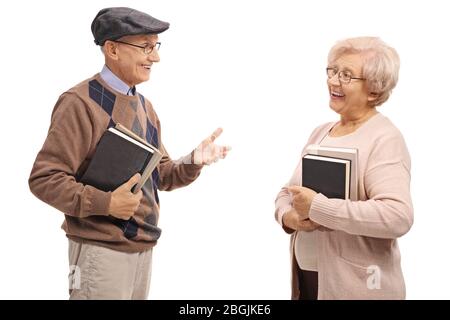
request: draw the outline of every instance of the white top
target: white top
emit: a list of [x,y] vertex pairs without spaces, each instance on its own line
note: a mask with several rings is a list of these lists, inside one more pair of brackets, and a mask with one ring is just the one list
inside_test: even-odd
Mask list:
[[[294,251],[297,262],[299,266],[302,270],[313,271],[317,271],[317,244],[318,230],[308,232],[300,231],[296,234],[294,246]],[[321,141],[320,145],[327,146],[332,138],[328,135]]]

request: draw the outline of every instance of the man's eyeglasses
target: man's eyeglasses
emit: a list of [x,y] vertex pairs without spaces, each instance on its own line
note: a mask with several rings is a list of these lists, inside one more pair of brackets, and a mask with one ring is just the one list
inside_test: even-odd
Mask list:
[[161,42],[156,42],[155,45],[149,44],[145,46],[142,46],[126,42],[117,40],[114,40],[114,42],[120,43],[143,49],[144,54],[149,55],[155,48],[157,52],[158,52],[161,45]]
[[366,80],[365,78],[357,77],[353,77],[352,73],[349,71],[338,71],[338,69],[337,68],[327,67],[326,70],[328,78],[328,79],[332,79],[337,73],[338,77],[338,78],[341,83],[346,83],[346,84],[350,83],[352,79],[362,80]]

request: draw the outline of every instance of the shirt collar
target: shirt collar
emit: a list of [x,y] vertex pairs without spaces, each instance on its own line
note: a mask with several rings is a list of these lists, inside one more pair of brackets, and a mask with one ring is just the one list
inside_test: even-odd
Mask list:
[[105,65],[100,73],[101,78],[112,88],[117,91],[125,95],[134,96],[136,93],[136,87],[130,87],[123,81],[118,77]]

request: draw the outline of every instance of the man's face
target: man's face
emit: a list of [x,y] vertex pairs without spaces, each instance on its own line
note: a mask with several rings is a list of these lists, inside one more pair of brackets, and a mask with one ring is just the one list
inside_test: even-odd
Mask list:
[[152,64],[160,60],[157,47],[154,47],[150,54],[146,54],[143,48],[128,45],[131,44],[143,47],[149,46],[155,46],[158,39],[158,35],[134,35],[132,36],[126,36],[119,39],[118,41],[126,42],[127,44],[113,41],[116,48],[116,59],[110,60],[108,62],[108,66],[117,73],[115,74],[131,87],[148,80],[150,75]]

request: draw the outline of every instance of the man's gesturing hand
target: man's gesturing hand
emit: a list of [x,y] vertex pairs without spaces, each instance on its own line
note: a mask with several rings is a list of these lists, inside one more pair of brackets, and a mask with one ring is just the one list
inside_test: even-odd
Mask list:
[[224,159],[229,151],[232,149],[228,146],[221,146],[214,143],[215,139],[223,132],[222,128],[218,128],[209,137],[202,141],[200,145],[194,150],[193,157],[193,163],[199,165],[209,165],[214,162],[216,162],[220,159]]

